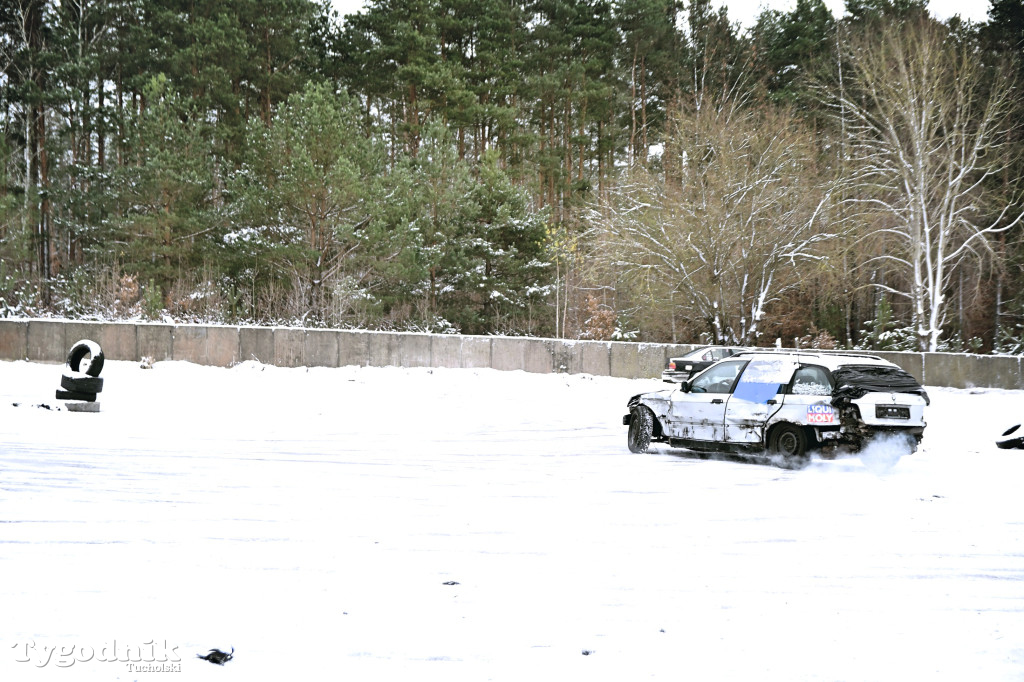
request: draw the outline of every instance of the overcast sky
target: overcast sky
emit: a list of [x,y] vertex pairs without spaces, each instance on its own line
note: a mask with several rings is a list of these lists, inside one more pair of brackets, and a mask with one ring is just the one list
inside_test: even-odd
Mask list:
[[[728,0],[724,3],[716,0],[715,5],[727,4],[729,11],[729,16],[732,21],[739,21],[745,26],[751,26],[762,9],[766,8],[790,11],[794,8],[797,0]],[[962,18],[977,22],[986,21],[990,3],[976,0],[931,0],[929,6],[933,15],[940,19],[945,19],[959,13]],[[332,0],[333,5],[341,15],[358,12],[365,4],[364,0]],[[825,0],[825,4],[838,16],[843,12],[844,0]]]

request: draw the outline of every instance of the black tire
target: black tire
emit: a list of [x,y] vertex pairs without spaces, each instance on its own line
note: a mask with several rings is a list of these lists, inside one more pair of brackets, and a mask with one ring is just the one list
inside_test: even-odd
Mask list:
[[79,372],[73,372],[66,369],[61,378],[61,387],[71,392],[96,394],[102,391],[103,383],[103,378],[95,377]]
[[90,356],[90,362],[84,373],[89,376],[94,377],[99,377],[103,367],[104,361],[104,354],[99,344],[93,341],[87,339],[79,341],[73,345],[67,356],[66,363],[71,372],[80,372],[81,362],[86,356]]
[[771,432],[769,444],[769,452],[773,459],[778,458],[778,464],[787,468],[803,468],[809,463],[810,459],[808,452],[808,441],[806,432],[800,427],[790,424],[778,424]]
[[92,402],[96,401],[97,393],[88,393],[73,391],[57,390],[55,395],[56,399],[61,400],[83,401]]
[[627,438],[627,442],[630,452],[640,454],[648,451],[653,434],[654,422],[654,416],[650,409],[642,405],[632,408]]

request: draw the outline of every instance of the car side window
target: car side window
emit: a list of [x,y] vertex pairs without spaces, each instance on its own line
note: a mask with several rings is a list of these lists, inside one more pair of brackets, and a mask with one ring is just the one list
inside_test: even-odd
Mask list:
[[794,375],[790,393],[798,395],[832,395],[832,383],[828,373],[824,368],[815,366],[803,366],[798,368]]
[[707,369],[695,379],[691,386],[691,393],[730,393],[737,376],[746,361],[737,361],[735,362],[724,362]]

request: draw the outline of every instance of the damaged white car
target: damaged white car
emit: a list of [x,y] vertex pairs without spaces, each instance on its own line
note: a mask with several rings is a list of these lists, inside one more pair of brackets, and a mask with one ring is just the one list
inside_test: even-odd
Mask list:
[[925,429],[924,410],[929,401],[925,390],[911,374],[880,357],[860,354],[762,351],[742,353],[716,363],[677,388],[636,395],[630,399],[623,423],[629,427],[627,440],[630,452],[646,452],[653,441],[697,451],[724,451],[765,455],[784,467],[803,467],[815,450],[827,459],[843,453],[857,453],[878,437],[892,439],[909,454],[915,451]]

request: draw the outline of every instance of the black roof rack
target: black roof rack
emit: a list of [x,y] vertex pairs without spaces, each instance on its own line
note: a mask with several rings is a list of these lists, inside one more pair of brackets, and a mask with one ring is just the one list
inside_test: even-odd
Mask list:
[[757,353],[819,356],[824,355],[839,355],[877,360],[885,360],[882,357],[864,352],[820,349],[788,349],[766,348],[757,348],[752,350],[742,351],[738,353],[733,357]]

